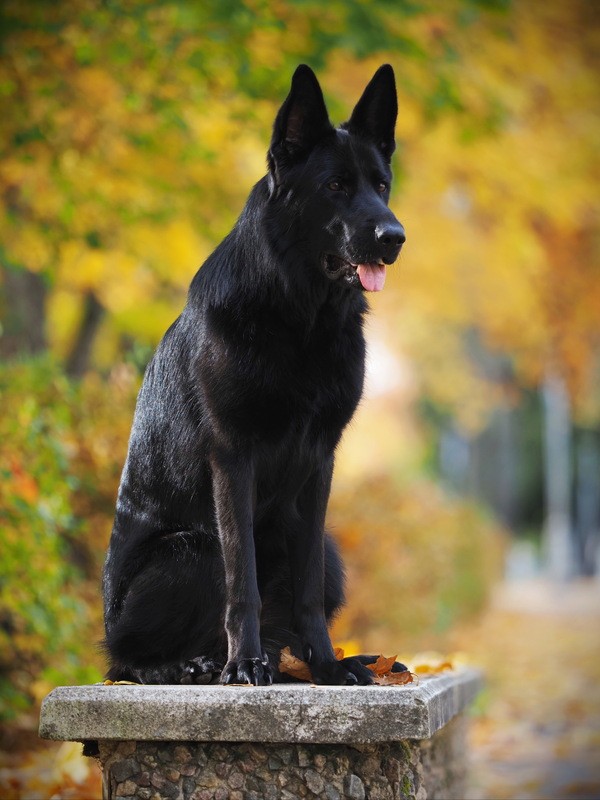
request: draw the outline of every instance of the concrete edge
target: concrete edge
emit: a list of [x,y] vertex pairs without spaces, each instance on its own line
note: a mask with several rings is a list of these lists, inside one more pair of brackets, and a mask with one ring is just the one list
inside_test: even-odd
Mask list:
[[420,683],[388,687],[318,687],[307,684],[286,684],[268,687],[97,686],[56,687],[44,700],[41,707],[39,733],[42,738],[65,741],[100,740],[195,741],[243,741],[311,743],[364,743],[429,738],[469,705],[483,684],[481,672],[469,668],[421,679]]

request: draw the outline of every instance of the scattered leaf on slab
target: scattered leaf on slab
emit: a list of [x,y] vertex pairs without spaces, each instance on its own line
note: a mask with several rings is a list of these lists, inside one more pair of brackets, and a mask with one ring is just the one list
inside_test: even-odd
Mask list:
[[123,680],[116,681],[108,680],[108,679],[103,682],[103,685],[107,686],[120,685],[143,685],[141,684],[136,682]]
[[292,654],[289,646],[284,648],[280,652],[279,672],[290,675],[290,676],[300,680],[312,682],[313,680],[308,664]]
[[390,672],[396,660],[397,656],[394,656],[387,658],[382,655],[379,655],[375,663],[367,665],[367,668],[373,672],[378,676],[383,676]]
[[425,663],[419,663],[412,668],[414,672],[420,675],[435,675],[453,669],[453,664],[449,661],[439,661],[441,662]]
[[381,675],[376,675],[374,679],[374,683],[381,686],[398,685],[404,685],[410,683],[415,682],[415,677],[409,670],[399,672],[391,672]]
[[240,687],[245,688],[252,687],[252,688],[256,686],[256,684],[248,683],[231,683],[229,684],[225,684],[225,686],[230,687]]
[[[416,676],[407,670],[402,672],[391,672],[396,660],[396,656],[386,658],[380,654],[376,662],[367,666],[374,675],[374,684],[382,686],[395,685],[404,685],[415,681]],[[309,665],[292,654],[289,646],[280,651],[280,659],[279,670],[283,673],[302,681],[313,682]],[[340,648],[335,648],[335,655],[337,660],[341,660],[344,656],[344,651]]]

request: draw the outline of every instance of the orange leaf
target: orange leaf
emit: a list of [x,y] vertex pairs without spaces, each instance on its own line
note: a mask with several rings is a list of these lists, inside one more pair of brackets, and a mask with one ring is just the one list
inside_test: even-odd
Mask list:
[[304,681],[312,682],[313,680],[308,664],[292,654],[289,646],[284,648],[280,652],[279,672],[283,673]]
[[425,663],[418,664],[412,668],[414,672],[421,675],[427,675],[438,674],[453,669],[452,663],[448,661],[433,664]]
[[396,660],[397,656],[394,656],[387,658],[382,655],[380,655],[375,663],[367,665],[367,668],[373,672],[378,676],[383,676],[390,672]]
[[39,488],[34,478],[26,472],[21,465],[14,459],[10,466],[12,474],[12,489],[15,495],[20,498],[31,504],[35,503],[39,496]]
[[343,649],[339,647],[335,647],[334,649],[334,653],[336,660],[342,660],[344,657],[344,651]]
[[415,681],[413,675],[409,670],[399,672],[391,672],[381,675],[376,675],[374,679],[374,683],[381,686],[394,685],[404,685]]

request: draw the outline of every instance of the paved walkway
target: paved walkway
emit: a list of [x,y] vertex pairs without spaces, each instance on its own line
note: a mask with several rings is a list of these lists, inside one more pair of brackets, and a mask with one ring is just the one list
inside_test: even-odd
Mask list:
[[475,628],[463,631],[457,636],[457,645],[482,665],[488,677],[488,687],[479,701],[472,732],[472,775],[468,800],[599,800],[600,791],[600,581],[583,581],[556,586],[540,580],[508,583],[498,589],[488,612]]

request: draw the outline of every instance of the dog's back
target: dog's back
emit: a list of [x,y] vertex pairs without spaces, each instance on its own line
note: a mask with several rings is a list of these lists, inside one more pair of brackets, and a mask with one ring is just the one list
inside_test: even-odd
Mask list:
[[[194,277],[184,312],[166,334],[148,368],[138,400],[105,573],[106,644],[111,660],[110,677],[154,682],[195,682],[209,680],[224,668],[223,681],[264,683],[276,675],[279,650],[287,645],[310,659],[316,679],[331,682],[368,679],[360,664],[335,665],[325,625],[343,601],[342,571],[337,551],[323,529],[335,447],[361,396],[365,349],[362,326],[366,306],[364,291],[381,288],[386,264],[396,259],[404,232],[387,207],[395,105],[391,70],[383,67],[367,89],[345,130],[331,128],[315,76],[306,68],[298,68],[290,94],[275,123],[268,175],[256,185],[236,226]],[[386,121],[378,119],[387,102]]]

